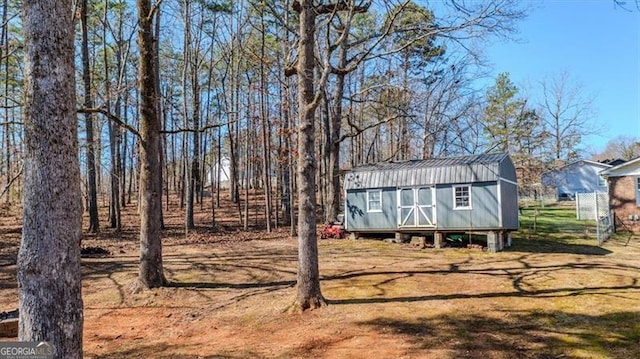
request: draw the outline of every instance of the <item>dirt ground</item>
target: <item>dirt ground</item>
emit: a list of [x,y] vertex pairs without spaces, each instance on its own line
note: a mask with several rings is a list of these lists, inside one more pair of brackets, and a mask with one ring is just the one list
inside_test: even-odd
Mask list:
[[[321,289],[329,305],[320,309],[299,314],[285,312],[294,299],[297,257],[296,240],[289,237],[287,227],[271,233],[255,230],[247,234],[235,228],[236,222],[219,223],[216,229],[205,228],[210,211],[200,210],[197,222],[203,226],[187,235],[181,227],[184,215],[176,210],[167,212],[164,245],[164,269],[171,286],[132,295],[129,288],[137,274],[138,250],[135,206],[126,208],[124,229],[120,234],[104,228],[99,236],[85,236],[82,246],[106,249],[110,255],[83,258],[84,348],[85,358],[635,358],[640,357],[640,238],[618,237],[597,248],[591,241],[537,241],[515,238],[513,248],[496,254],[466,249],[424,249],[408,244],[394,244],[376,240],[319,240]],[[0,312],[17,308],[17,286],[15,280],[15,261],[20,235],[20,215],[7,206],[0,211]]]

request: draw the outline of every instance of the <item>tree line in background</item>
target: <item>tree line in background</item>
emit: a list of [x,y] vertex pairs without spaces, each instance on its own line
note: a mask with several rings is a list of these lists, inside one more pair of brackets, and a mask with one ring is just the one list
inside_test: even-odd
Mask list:
[[[498,151],[510,153],[516,164],[522,192],[538,182],[540,173],[560,161],[570,161],[584,154],[583,137],[596,132],[592,100],[565,71],[533,84],[543,98],[531,98],[513,83],[506,72],[498,75],[493,84],[486,85],[480,42],[496,36],[509,37],[516,21],[526,14],[515,1],[492,1],[480,4],[453,1],[432,9],[413,1],[378,2],[366,1],[342,1],[340,9],[327,7],[314,24],[313,55],[313,106],[317,188],[324,220],[332,220],[340,210],[340,168],[380,161],[415,159]],[[246,192],[251,188],[263,191],[266,228],[291,224],[297,183],[294,170],[299,157],[296,147],[300,113],[304,111],[296,96],[301,86],[289,75],[300,55],[296,44],[300,37],[296,27],[300,20],[292,1],[256,1],[220,2],[200,1],[164,1],[156,4],[152,27],[156,106],[161,122],[161,180],[165,207],[171,204],[169,193],[177,193],[180,208],[185,208],[185,226],[194,228],[193,205],[203,204],[205,191],[213,193],[212,212],[220,204],[219,189],[222,176],[229,177],[229,194],[238,207],[238,221],[246,228],[250,227]],[[120,210],[137,196],[140,173],[139,148],[141,97],[137,83],[140,48],[135,39],[140,23],[131,0],[81,0],[75,9],[78,110],[83,114],[80,135],[83,170],[83,195],[90,214],[89,231],[99,230],[98,199],[109,202],[108,227],[120,229]],[[23,37],[18,3],[3,1],[0,61],[2,164],[0,171],[4,202],[20,199],[23,144]],[[635,152],[622,150],[611,157],[628,157]],[[230,162],[229,173],[221,174],[222,162]]]
[[[414,1],[241,1],[237,2],[179,1],[50,0],[42,2],[3,2],[0,47],[2,196],[8,204],[24,195],[24,229],[18,264],[20,296],[20,340],[52,340],[58,357],[81,357],[82,307],[79,278],[80,202],[82,197],[89,214],[88,231],[99,232],[98,200],[109,206],[108,227],[121,229],[121,208],[137,200],[140,216],[140,266],[135,291],[166,285],[162,264],[162,206],[179,206],[185,210],[185,229],[194,229],[194,205],[204,206],[204,191],[211,192],[212,227],[219,202],[222,160],[229,161],[228,196],[238,207],[238,222],[248,230],[249,189],[263,193],[264,229],[289,224],[299,243],[297,292],[293,307],[301,311],[326,304],[320,292],[316,230],[317,202],[324,220],[332,220],[340,209],[340,168],[367,163],[485,152],[507,152],[514,158],[523,190],[532,185],[542,169],[578,156],[582,138],[593,130],[591,101],[563,74],[541,82],[543,98],[530,100],[503,72],[486,88],[477,85],[482,78],[481,44],[494,36],[508,37],[525,11],[517,0],[447,1],[428,7]],[[56,265],[61,278],[40,275]],[[75,28],[75,50],[71,30]]]

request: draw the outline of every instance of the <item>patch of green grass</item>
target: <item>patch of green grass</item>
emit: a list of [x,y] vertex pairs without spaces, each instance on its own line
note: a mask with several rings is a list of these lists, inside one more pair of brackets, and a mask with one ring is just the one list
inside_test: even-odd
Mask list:
[[530,237],[514,237],[513,242],[513,246],[505,249],[505,251],[518,252],[543,253],[567,253],[587,255],[605,255],[611,253],[610,250],[598,246],[596,239],[572,238],[570,235],[563,238],[539,236]]
[[532,208],[522,208],[520,215],[520,229],[519,233],[529,238],[545,238],[564,239],[587,238],[595,236],[596,228],[595,221],[576,220],[576,215],[575,208],[571,207],[534,207]]
[[[559,343],[566,347],[566,351],[578,357],[609,358],[615,353],[614,357],[638,357],[637,342],[640,337],[640,324],[637,323],[638,313],[625,311],[595,315],[590,315],[570,313],[554,313],[548,314],[552,319],[551,327],[556,328],[556,332]],[[635,347],[636,350],[629,350]]]

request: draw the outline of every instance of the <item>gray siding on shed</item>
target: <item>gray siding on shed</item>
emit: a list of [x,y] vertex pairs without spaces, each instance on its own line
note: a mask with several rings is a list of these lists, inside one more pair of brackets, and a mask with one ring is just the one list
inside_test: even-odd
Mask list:
[[349,229],[354,231],[359,230],[365,231],[386,230],[395,229],[397,226],[397,196],[395,188],[384,188],[382,191],[382,212],[367,212],[367,190],[359,190],[349,191],[346,196],[345,207],[344,211],[346,224]]
[[519,226],[519,217],[518,194],[517,186],[518,185],[504,181],[500,181],[500,196],[502,212],[501,214],[502,218],[502,228],[517,230]]
[[437,205],[436,203],[437,223],[437,229],[458,230],[487,229],[496,229],[500,228],[497,184],[494,181],[489,183],[475,183],[471,184],[471,209],[453,209],[453,185],[441,186],[436,186]]
[[507,180],[513,182],[514,184],[517,183],[517,178],[515,166],[508,156],[506,158],[500,161],[499,170],[499,178]]

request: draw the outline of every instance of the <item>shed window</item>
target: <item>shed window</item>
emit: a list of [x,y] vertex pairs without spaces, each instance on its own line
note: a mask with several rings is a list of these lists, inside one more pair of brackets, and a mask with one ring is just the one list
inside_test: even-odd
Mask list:
[[603,187],[606,186],[606,181],[603,175],[601,174],[599,174],[598,177],[598,185],[599,187]]
[[367,212],[382,212],[382,192],[381,188],[376,190],[368,190],[367,193]]
[[471,209],[471,194],[470,185],[466,185],[462,186],[454,186],[454,209]]

